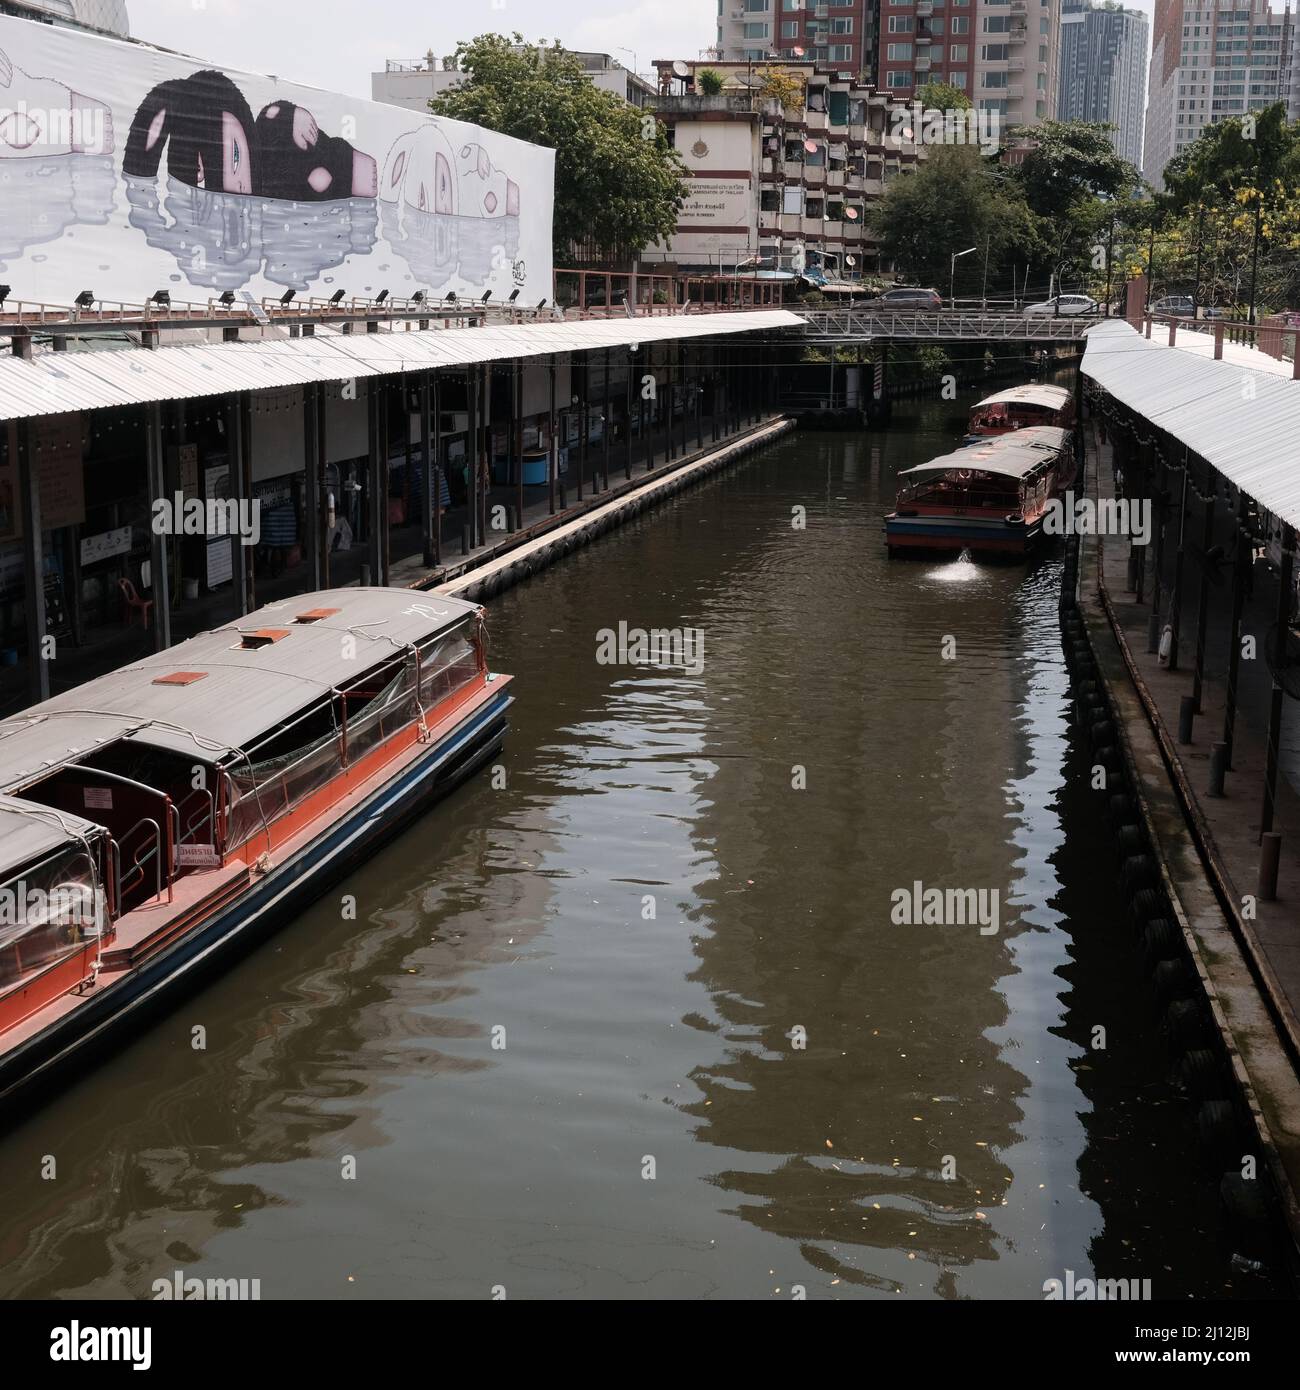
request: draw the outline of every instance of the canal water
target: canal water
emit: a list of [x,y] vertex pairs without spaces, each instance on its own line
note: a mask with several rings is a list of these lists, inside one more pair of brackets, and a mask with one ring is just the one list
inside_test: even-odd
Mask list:
[[[468,785],[264,947],[0,1140],[0,1296],[148,1297],[156,1279],[257,1278],[262,1298],[582,1297],[603,1298],[809,1297],[1042,1298],[1044,1281],[1075,1276],[1150,1279],[1155,1298],[1232,1295],[1214,1176],[1198,1160],[1189,1113],[1175,1095],[1132,950],[1107,835],[1071,714],[1056,611],[1059,555],[1030,568],[886,559],[881,528],[898,469],[950,448],[963,414],[962,403],[901,405],[887,434],[796,434],[493,602],[493,666],[516,676],[513,728],[499,776]],[[607,664],[601,631],[695,629],[703,643],[667,665]],[[899,921],[915,887],[984,891],[985,921],[955,926]]]

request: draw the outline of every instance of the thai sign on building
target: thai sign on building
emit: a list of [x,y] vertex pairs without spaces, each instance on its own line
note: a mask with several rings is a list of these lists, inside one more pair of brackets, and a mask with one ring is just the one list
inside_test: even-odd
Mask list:
[[0,275],[14,300],[69,304],[85,289],[100,299],[139,303],[163,289],[176,301],[205,301],[227,290],[256,297],[298,295],[358,297],[463,294],[505,296],[517,288],[525,300],[550,297],[554,152],[473,126],[204,63],[144,46],[0,15]]

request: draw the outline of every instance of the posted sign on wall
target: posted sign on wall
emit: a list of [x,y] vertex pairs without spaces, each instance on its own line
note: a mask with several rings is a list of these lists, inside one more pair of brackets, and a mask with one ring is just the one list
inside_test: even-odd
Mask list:
[[391,296],[508,293],[517,288],[525,300],[550,297],[554,152],[473,126],[233,70],[218,70],[194,60],[141,46],[0,15],[0,274],[13,299],[68,305],[87,288],[101,299],[139,303],[163,289],[176,301],[204,301],[226,290],[279,298],[289,288],[301,295]]

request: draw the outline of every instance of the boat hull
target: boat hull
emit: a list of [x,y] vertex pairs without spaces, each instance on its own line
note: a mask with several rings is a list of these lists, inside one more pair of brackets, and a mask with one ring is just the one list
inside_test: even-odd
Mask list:
[[370,855],[425,809],[469,778],[500,749],[507,731],[506,714],[513,699],[504,691],[478,706],[465,720],[402,769],[321,834],[266,873],[252,880],[246,890],[193,930],[86,999],[80,1006],[0,1055],[0,1107],[7,1113],[36,1097],[36,1092],[67,1078],[74,1063],[84,1072],[86,1051],[93,1044],[93,1057],[103,1057],[106,1040],[147,1020],[206,979],[238,953],[247,950],[318,898],[324,889]]
[[989,519],[935,515],[902,516],[894,512],[885,518],[886,540],[890,554],[944,551],[958,553],[964,550],[1016,558],[1024,557],[1042,536],[1041,525],[1013,524],[1001,518]]

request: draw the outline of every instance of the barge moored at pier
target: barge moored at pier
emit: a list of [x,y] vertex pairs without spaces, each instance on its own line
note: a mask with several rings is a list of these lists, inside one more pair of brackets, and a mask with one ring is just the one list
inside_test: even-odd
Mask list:
[[470,776],[500,749],[506,730],[509,678],[488,672],[482,609],[461,600],[397,589],[346,588],[280,601],[0,722],[0,899],[12,909],[0,917],[0,1103],[101,1044],[106,1033],[301,909],[420,810]]
[[995,436],[1039,426],[1049,426],[1067,429],[1074,424],[1075,408],[1073,393],[1065,387],[1048,384],[1028,383],[1009,388],[982,399],[971,408],[967,434],[963,442],[967,444],[975,443],[984,437]]

